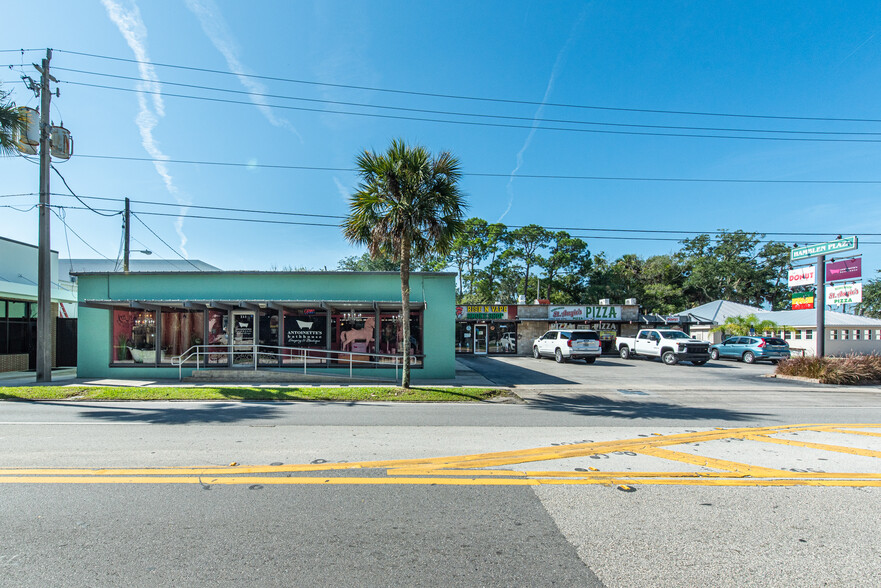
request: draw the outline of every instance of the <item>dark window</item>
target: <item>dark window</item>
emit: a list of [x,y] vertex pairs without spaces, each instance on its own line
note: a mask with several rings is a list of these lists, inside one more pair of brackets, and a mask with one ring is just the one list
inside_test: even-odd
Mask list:
[[788,344],[783,340],[778,338],[765,338],[766,345],[784,346]]
[[565,340],[567,340],[571,338],[572,334],[569,332],[560,332],[560,339]]
[[593,331],[574,331],[571,335],[571,340],[599,340],[599,334]]

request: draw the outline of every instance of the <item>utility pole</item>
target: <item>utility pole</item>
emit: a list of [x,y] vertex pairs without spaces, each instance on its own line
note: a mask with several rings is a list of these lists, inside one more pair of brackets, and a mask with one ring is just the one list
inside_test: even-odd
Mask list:
[[51,156],[50,137],[51,133],[50,112],[51,91],[49,85],[50,79],[57,81],[50,74],[51,49],[47,49],[46,58],[42,60],[42,68],[36,67],[41,74],[40,91],[41,104],[40,121],[40,179],[38,261],[38,304],[37,325],[36,382],[52,382],[52,335],[54,318],[51,312],[51,264],[50,241],[50,176]]
[[123,271],[129,274],[130,239],[130,200],[127,196],[125,199],[124,221],[124,254]]

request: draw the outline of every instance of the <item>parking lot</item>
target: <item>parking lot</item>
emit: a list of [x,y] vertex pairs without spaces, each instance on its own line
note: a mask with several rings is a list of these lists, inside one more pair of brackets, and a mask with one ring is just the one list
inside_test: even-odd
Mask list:
[[881,403],[881,386],[835,386],[772,378],[776,367],[769,363],[747,364],[730,360],[711,361],[701,367],[685,362],[670,367],[655,359],[621,359],[615,356],[603,356],[591,365],[576,361],[559,364],[552,359],[535,359],[530,357],[492,356],[458,356],[458,360],[493,384],[511,387],[522,399],[533,400],[591,403],[602,401],[633,403],[651,402],[693,406],[736,407],[785,406],[789,407],[848,406]]

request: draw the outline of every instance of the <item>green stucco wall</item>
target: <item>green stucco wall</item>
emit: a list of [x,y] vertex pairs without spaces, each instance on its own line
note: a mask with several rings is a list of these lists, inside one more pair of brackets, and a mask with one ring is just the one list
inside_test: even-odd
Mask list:
[[[78,295],[80,303],[90,300],[149,300],[161,304],[160,300],[257,300],[362,301],[369,300],[393,302],[401,299],[400,278],[397,273],[320,272],[308,273],[270,272],[236,273],[216,272],[192,273],[173,273],[109,274],[83,274],[78,277]],[[426,303],[423,316],[424,367],[410,371],[413,379],[450,379],[455,378],[454,332],[455,283],[453,274],[431,274],[413,273],[410,280],[412,303]],[[77,377],[92,378],[177,378],[178,368],[110,366],[111,348],[111,310],[81,307],[79,311]],[[354,371],[366,376],[394,376],[394,370],[367,369]],[[325,369],[317,373],[331,374],[339,370]],[[192,370],[184,368],[185,377]]]

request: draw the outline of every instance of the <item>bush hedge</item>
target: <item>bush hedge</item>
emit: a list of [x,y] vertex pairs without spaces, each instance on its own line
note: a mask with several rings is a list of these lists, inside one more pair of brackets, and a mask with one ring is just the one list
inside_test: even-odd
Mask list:
[[826,357],[820,358],[812,356],[800,357],[780,361],[776,370],[776,374],[796,376],[818,379],[821,383],[832,384],[853,384],[872,383],[881,381],[881,356],[873,353],[869,355],[850,354],[844,357]]

